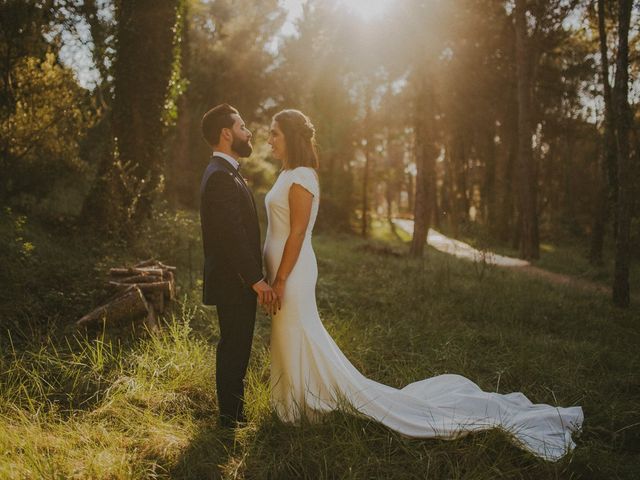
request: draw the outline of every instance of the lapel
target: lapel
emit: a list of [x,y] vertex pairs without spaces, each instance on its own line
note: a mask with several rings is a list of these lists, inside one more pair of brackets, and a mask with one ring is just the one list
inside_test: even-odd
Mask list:
[[211,157],[211,161],[214,161],[223,167],[232,174],[234,179],[236,183],[250,202],[253,208],[255,214],[257,215],[257,211],[255,203],[253,196],[246,183],[242,177],[236,169],[225,159],[221,157],[215,155]]

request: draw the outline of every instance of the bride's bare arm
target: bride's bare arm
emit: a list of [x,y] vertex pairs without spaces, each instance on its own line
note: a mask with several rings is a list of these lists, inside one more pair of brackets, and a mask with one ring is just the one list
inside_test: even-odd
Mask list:
[[283,296],[285,284],[298,259],[310,219],[313,199],[313,194],[298,184],[293,183],[290,188],[288,197],[290,210],[290,232],[285,244],[282,258],[273,283],[272,287],[277,294],[280,302]]

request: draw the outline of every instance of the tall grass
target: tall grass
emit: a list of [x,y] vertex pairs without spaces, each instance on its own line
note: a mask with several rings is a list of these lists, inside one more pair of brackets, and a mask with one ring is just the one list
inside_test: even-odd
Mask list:
[[[479,275],[470,264],[430,250],[422,261],[394,255],[407,249],[405,243],[387,230],[377,230],[378,239],[369,242],[354,237],[317,235],[313,238],[319,265],[318,302],[324,324],[353,363],[368,377],[398,387],[419,379],[447,372],[465,375],[487,390],[503,392],[522,391],[534,401],[566,406],[583,405],[586,420],[575,451],[560,462],[547,463],[516,448],[502,432],[493,430],[450,441],[407,439],[346,409],[297,426],[281,424],[269,404],[269,319],[259,314],[247,384],[248,425],[232,433],[218,428],[215,388],[215,344],[218,334],[214,311],[200,307],[198,278],[188,276],[188,261],[197,266],[199,251],[189,251],[188,243],[197,237],[197,223],[187,215],[166,215],[156,227],[165,236],[164,241],[148,241],[125,252],[98,251],[76,259],[80,271],[97,258],[107,263],[109,254],[132,258],[154,254],[179,265],[181,277],[180,303],[168,317],[161,336],[133,336],[110,329],[71,334],[70,330],[41,329],[31,338],[23,331],[18,343],[5,328],[0,359],[0,478],[107,478],[111,479],[148,478],[302,478],[591,479],[636,478],[640,472],[640,354],[640,310],[621,311],[610,307],[607,298],[550,286],[541,280],[522,278],[515,272],[491,268]],[[23,301],[39,305],[32,295]]]

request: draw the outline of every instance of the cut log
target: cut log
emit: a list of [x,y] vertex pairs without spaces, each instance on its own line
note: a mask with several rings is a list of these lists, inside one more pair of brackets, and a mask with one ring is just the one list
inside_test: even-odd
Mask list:
[[[172,299],[173,294],[173,290],[172,283],[168,281],[161,281],[159,282],[134,284],[134,286],[146,294],[146,293],[151,292],[160,292],[165,295],[166,299]],[[114,281],[110,281],[109,284],[115,287],[125,289],[132,285],[130,284],[122,283]]]
[[144,320],[144,324],[151,334],[159,332],[159,326],[156,315],[154,306],[150,303],[148,306],[148,311],[147,315]]
[[104,319],[111,322],[129,319],[134,319],[144,314],[148,314],[149,306],[141,290],[136,286],[132,286],[124,291],[122,295],[108,303],[97,308],[77,321],[75,325],[80,326]]
[[165,272],[160,268],[155,267],[129,268],[111,268],[109,271],[109,275],[114,276],[124,276],[122,277],[137,275],[151,275],[163,277]]
[[176,267],[167,265],[153,258],[138,263],[133,267],[113,268],[109,269],[109,285],[116,288],[115,294],[107,300],[105,304],[97,308],[77,321],[76,325],[80,326],[107,319],[111,323],[128,319],[142,321],[150,332],[157,332],[160,328],[157,315],[164,312],[167,302],[175,299],[176,295],[175,275]]
[[172,272],[168,272],[167,271],[168,275],[167,281],[168,281],[170,285],[169,294],[169,300],[174,300],[176,296],[176,289],[174,275]]
[[153,267],[158,267],[162,269],[172,271],[176,271],[176,267],[174,266],[167,265],[163,263],[160,261],[153,259],[149,259],[144,261],[143,261],[135,265],[134,268]]
[[155,312],[159,313],[163,313],[165,306],[165,295],[161,292],[152,292],[148,294],[147,299],[151,304],[154,308]]
[[117,282],[122,283],[130,284],[143,283],[151,283],[159,281],[157,275],[134,275],[136,276],[125,277],[123,278],[117,277]]
[[155,259],[151,258],[140,262],[135,265],[134,264],[134,268],[148,267],[149,266],[155,265],[159,262]]
[[178,267],[167,265],[161,262],[158,262],[157,265],[164,270],[167,270],[171,272],[175,272],[177,268]]

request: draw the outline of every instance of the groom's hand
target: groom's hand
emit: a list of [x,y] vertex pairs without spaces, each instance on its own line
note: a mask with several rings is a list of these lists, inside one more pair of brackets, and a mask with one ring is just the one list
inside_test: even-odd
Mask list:
[[264,279],[263,279],[252,285],[252,288],[256,293],[258,297],[258,303],[262,306],[268,306],[272,304],[276,296],[275,292],[273,290]]

